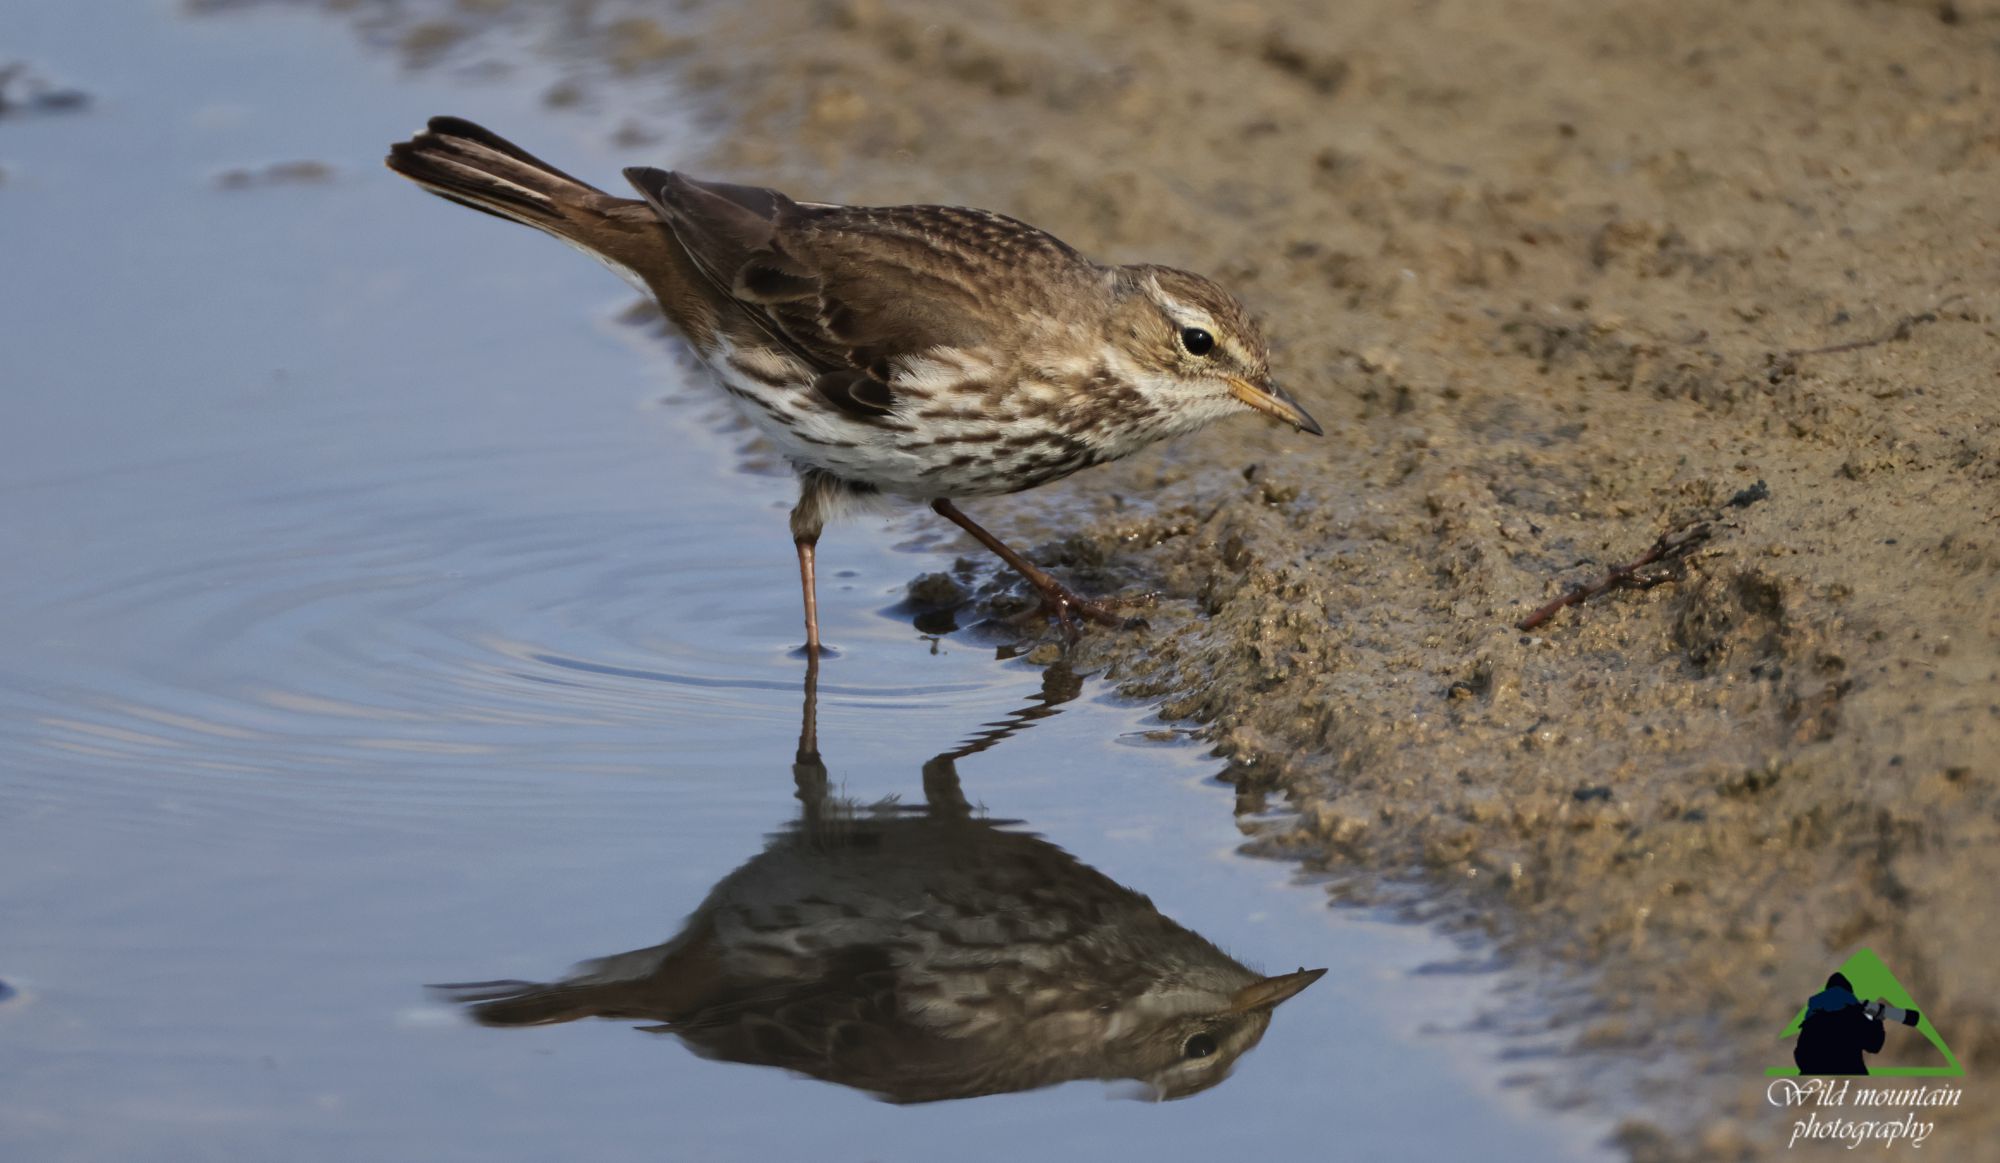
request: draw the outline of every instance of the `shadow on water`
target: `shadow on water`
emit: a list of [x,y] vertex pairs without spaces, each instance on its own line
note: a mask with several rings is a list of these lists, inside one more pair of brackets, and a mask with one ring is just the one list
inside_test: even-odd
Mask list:
[[956,761],[994,746],[1077,697],[1083,685],[1065,666],[1051,666],[1033,703],[922,766],[923,805],[887,801],[868,808],[833,795],[817,739],[817,665],[808,665],[794,778],[800,818],[714,887],[673,939],[659,945],[587,961],[558,983],[497,981],[433,986],[487,1027],[542,1025],[592,1017],[649,1021],[646,1031],[674,1035],[703,1057],[786,1069],[906,1104],[1033,1089],[1076,1079],[1136,1079],[1151,1097],[1174,1100],[1216,1086],[1262,1038],[1276,1007],[1322,977],[1324,969],[1260,976],[1163,914],[1149,901],[1017,824],[975,814],[961,787]]

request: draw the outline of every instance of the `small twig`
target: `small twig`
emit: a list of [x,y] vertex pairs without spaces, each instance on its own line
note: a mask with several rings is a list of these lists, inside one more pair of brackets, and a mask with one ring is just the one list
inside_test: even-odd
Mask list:
[[[1563,608],[1576,605],[1620,586],[1645,589],[1670,580],[1670,575],[1641,576],[1638,571],[1652,565],[1678,562],[1711,537],[1714,525],[1725,522],[1726,509],[1744,509],[1770,498],[1771,490],[1764,480],[1758,479],[1751,485],[1739,490],[1715,509],[1660,535],[1646,553],[1632,562],[1611,567],[1602,577],[1588,585],[1571,584],[1561,596],[1546,603],[1514,625],[1525,632],[1541,626]],[[1587,563],[1590,559],[1584,559],[1567,568]]]
[[1652,565],[1680,560],[1712,535],[1712,523],[1706,519],[1689,526],[1661,534],[1645,554],[1629,563],[1612,567],[1602,576],[1588,585],[1574,585],[1515,624],[1518,630],[1531,631],[1542,625],[1563,608],[1577,605],[1620,586],[1650,586],[1662,579],[1638,577],[1638,571]]
[[1903,316],[1888,330],[1872,338],[1803,349],[1789,349],[1784,353],[1787,358],[1852,352],[1908,339],[1914,328],[1919,325],[1938,322],[1940,310],[1965,297],[1962,292],[1940,300],[1932,309]]

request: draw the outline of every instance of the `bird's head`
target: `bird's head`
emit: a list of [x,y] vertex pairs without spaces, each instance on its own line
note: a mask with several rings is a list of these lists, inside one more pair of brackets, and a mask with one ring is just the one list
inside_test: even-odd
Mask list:
[[1199,981],[1170,981],[1158,983],[1126,1010],[1129,1028],[1111,1036],[1110,1044],[1130,1068],[1126,1074],[1144,1083],[1147,1096],[1161,1100],[1178,1099],[1208,1089],[1227,1078],[1238,1058],[1258,1044],[1270,1023],[1274,1009],[1324,975],[1324,968],[1262,978],[1234,966],[1239,985]]
[[1151,404],[1180,418],[1188,429],[1247,407],[1315,436],[1323,430],[1271,377],[1266,344],[1259,326],[1235,298],[1211,280],[1189,272],[1154,264],[1118,267],[1111,272],[1121,305],[1114,318],[1113,342],[1126,366],[1122,369]]

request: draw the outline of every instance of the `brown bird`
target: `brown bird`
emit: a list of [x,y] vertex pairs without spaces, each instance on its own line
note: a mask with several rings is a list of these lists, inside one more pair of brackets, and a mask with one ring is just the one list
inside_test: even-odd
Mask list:
[[819,650],[814,574],[815,545],[828,518],[848,499],[880,493],[927,502],[1021,572],[1070,634],[1073,614],[1116,625],[1115,603],[1080,597],[960,512],[953,500],[1017,492],[1123,456],[1241,410],[1256,410],[1317,436],[1321,427],[1270,378],[1265,340],[1234,297],[1202,276],[1158,265],[1100,266],[1044,231],[994,212],[945,206],[856,207],[795,201],[777,190],[702,181],[643,166],[623,171],[644,199],[617,198],[570,176],[469,121],[442,116],[388,154],[389,167],[446,199],[545,231],[597,258],[653,297],[749,418],[795,467],[802,486],[790,523],[800,563],[809,656]]
[[1064,668],[1053,667],[1037,705],[924,766],[925,806],[864,809],[832,797],[813,729],[813,670],[808,671],[805,719],[794,770],[802,818],[714,887],[675,937],[662,944],[586,962],[558,983],[500,981],[433,986],[489,1027],[540,1025],[593,1017],[646,1021],[708,1058],[777,1067],[907,1103],[1019,1091],[1079,1079],[1137,1079],[1157,1098],[1177,1098],[1214,1086],[1261,1040],[1276,1007],[1320,978],[1324,969],[1260,976],[1159,912],[1149,900],[1009,822],[975,816],[961,791],[954,762],[1045,715],[1078,689]]

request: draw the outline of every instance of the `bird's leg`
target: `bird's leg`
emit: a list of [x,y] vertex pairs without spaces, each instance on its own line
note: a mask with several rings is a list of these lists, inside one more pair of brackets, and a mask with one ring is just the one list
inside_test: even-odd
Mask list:
[[817,620],[815,559],[816,540],[799,539],[795,541],[798,556],[801,579],[806,633],[805,650],[808,658],[816,663],[821,648]]
[[790,516],[790,527],[794,538],[799,564],[807,640],[804,648],[808,659],[816,661],[822,651],[817,618],[815,555],[816,545],[826,520],[826,487],[817,477],[803,477],[801,483],[801,497]]
[[1054,614],[1072,642],[1077,634],[1073,614],[1109,626],[1127,626],[1130,620],[1116,612],[1118,600],[1091,599],[1078,594],[1032,563],[966,516],[947,499],[932,501],[933,510],[961,527],[1023,576],[1042,596],[1045,610]]

